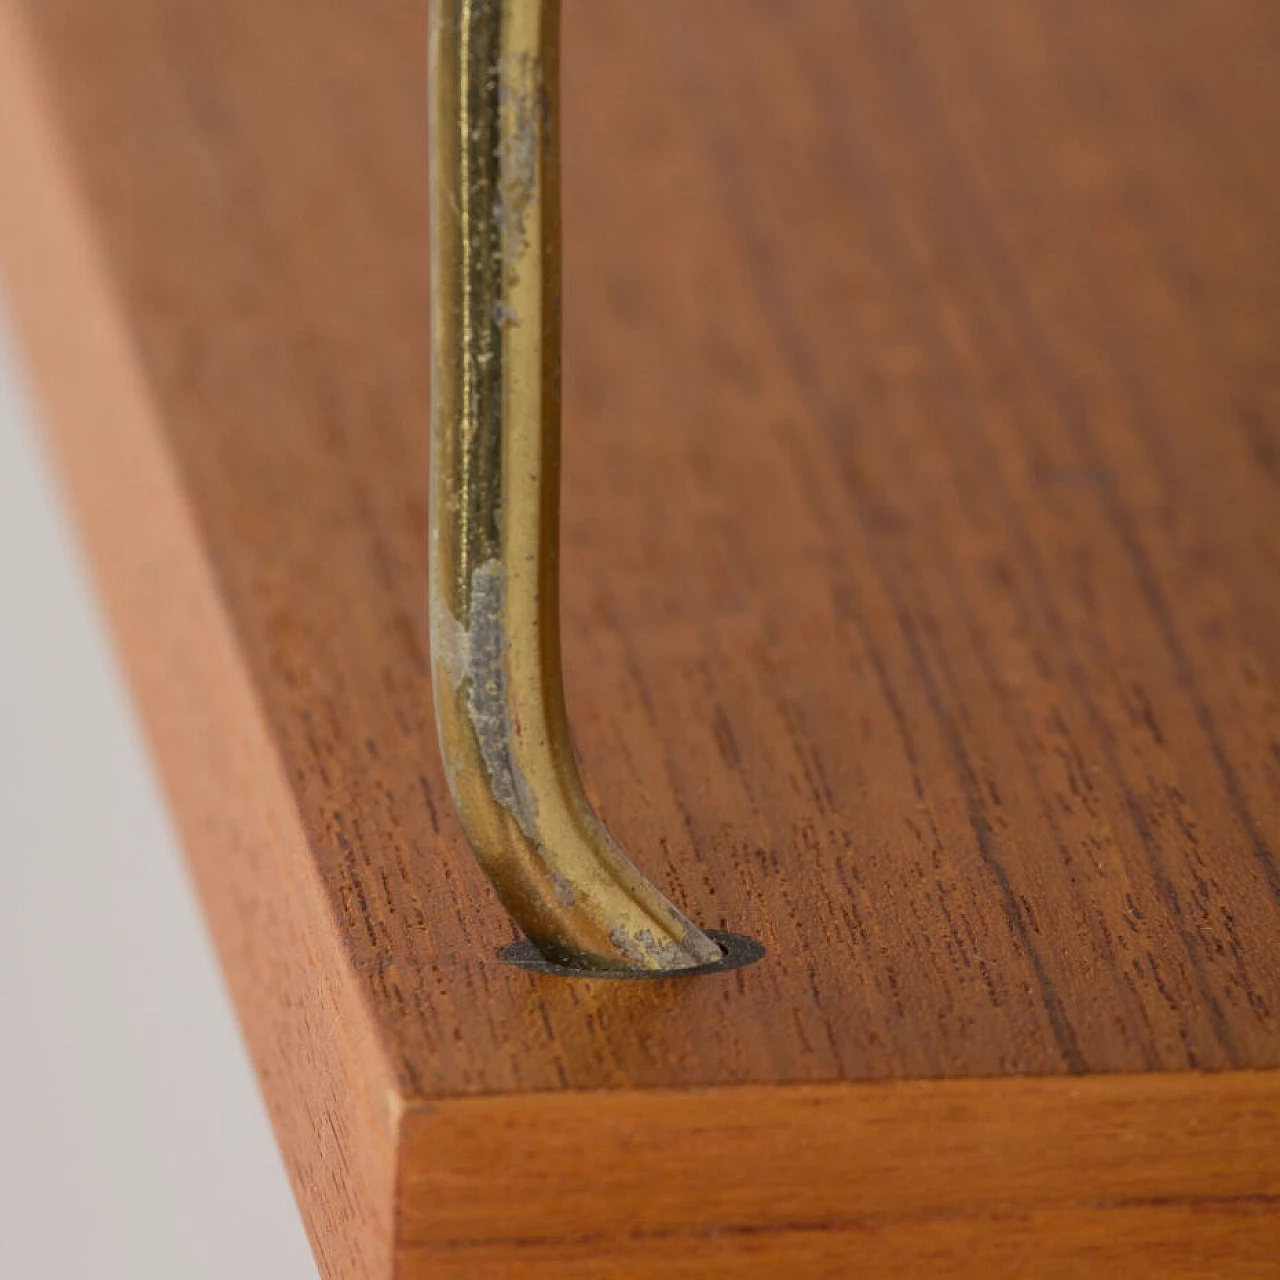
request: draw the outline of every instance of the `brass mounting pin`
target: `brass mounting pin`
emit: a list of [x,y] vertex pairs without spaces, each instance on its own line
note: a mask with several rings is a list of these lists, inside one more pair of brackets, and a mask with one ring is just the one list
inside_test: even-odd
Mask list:
[[722,956],[717,944],[682,916],[630,862],[590,807],[579,778],[569,737],[561,675],[558,584],[560,449],[561,276],[559,162],[559,0],[433,0],[431,40],[431,111],[433,400],[430,577],[432,673],[439,740],[454,803],[476,855],[510,914],[550,962],[583,970],[673,971],[715,964]]

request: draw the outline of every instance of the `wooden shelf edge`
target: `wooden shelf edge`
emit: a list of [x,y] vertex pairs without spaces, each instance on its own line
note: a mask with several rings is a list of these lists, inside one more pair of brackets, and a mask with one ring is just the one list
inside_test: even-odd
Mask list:
[[[1280,1248],[1280,1073],[1268,1071],[850,1084],[478,1098],[405,1112],[397,1227],[399,1275],[535,1280],[661,1273],[684,1278],[726,1274],[762,1280],[795,1266],[807,1277],[844,1277],[854,1256],[865,1275],[973,1275],[977,1247],[984,1274],[1076,1275],[1086,1255],[1096,1274],[1217,1277],[1258,1273]],[[547,1178],[547,1169],[573,1169],[573,1178]]]
[[0,12],[0,278],[73,514],[197,887],[308,1232],[326,1275],[389,1275],[395,1144],[401,1106],[318,884],[298,817],[247,673],[237,656],[236,639],[155,420],[146,387],[112,298],[110,279],[79,201],[20,16],[6,3]]

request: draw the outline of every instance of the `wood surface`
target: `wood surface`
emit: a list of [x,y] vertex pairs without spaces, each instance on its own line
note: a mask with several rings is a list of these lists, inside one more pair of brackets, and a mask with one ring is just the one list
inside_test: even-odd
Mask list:
[[1263,0],[1044,0],[566,1],[565,663],[571,717],[591,798],[636,861],[694,920],[762,940],[765,960],[717,979],[658,984],[568,983],[504,967],[495,953],[512,936],[452,817],[433,740],[425,642],[428,297],[423,0],[312,5],[236,0],[4,0],[0,42],[0,264],[64,472],[325,1276],[850,1275],[1224,1276],[1280,1274],[1280,605],[1280,86],[1280,10]]

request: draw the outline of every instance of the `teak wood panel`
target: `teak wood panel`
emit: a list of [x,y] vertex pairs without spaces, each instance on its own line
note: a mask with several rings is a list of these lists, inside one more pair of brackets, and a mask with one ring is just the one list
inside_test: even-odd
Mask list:
[[[0,84],[0,232],[8,291],[318,1254],[330,1275],[561,1275],[632,1274],[678,1253],[687,1274],[771,1275],[792,1262],[832,1276],[864,1248],[868,1268],[1021,1266],[1041,1240],[1043,1274],[1088,1274],[1089,1257],[1156,1275],[1265,1274],[1278,1249],[1275,1077],[1265,1072],[1280,1060],[1280,519],[1280,168],[1279,11],[1264,3],[926,3],[566,0],[566,437],[564,601],[570,711],[592,798],[640,864],[695,920],[759,937],[767,959],[712,982],[559,984],[499,964],[510,929],[462,844],[434,750],[425,657],[426,330],[425,7],[419,0],[336,6],[181,0],[7,0]],[[536,1194],[532,1141],[549,1142],[562,1104],[575,1158],[628,1206]],[[666,1201],[617,1181],[636,1144],[670,1177]],[[866,1208],[871,1134],[901,1180]],[[1105,1175],[1137,1139],[1152,1153],[1113,1194]],[[645,1134],[683,1138],[702,1159],[682,1173]],[[937,1191],[942,1175],[973,1183],[962,1208]],[[481,1153],[495,1180],[463,1196]],[[1192,1115],[1205,1145],[1171,1141]],[[432,1138],[470,1116],[469,1141]],[[542,1234],[510,1205],[542,1205]]]

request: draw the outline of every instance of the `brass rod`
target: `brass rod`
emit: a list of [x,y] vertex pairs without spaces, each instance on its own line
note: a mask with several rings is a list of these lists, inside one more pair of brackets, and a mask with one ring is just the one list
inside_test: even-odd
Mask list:
[[478,859],[516,923],[551,962],[581,969],[660,971],[694,968],[720,960],[719,947],[680,914],[630,862],[589,805],[575,764],[564,705],[559,634],[560,335],[561,237],[559,174],[559,0],[433,0],[431,32],[431,114],[433,395],[430,569],[432,675],[439,740],[454,804]]

